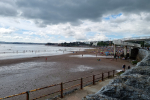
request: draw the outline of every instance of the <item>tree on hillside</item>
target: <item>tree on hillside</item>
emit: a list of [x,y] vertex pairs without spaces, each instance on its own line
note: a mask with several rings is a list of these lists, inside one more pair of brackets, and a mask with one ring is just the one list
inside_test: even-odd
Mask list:
[[109,44],[105,42],[101,41],[102,42],[98,42],[97,45],[98,46],[108,46]]

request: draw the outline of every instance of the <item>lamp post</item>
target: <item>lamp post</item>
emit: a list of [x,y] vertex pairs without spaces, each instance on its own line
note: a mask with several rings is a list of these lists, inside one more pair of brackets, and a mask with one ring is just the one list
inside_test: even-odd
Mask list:
[[111,46],[111,39],[110,37],[109,45]]

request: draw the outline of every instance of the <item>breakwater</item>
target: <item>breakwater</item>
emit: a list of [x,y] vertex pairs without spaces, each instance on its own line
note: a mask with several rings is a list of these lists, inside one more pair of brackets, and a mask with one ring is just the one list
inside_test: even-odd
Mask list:
[[138,56],[142,59],[135,67],[129,70],[128,70],[119,76],[112,80],[109,84],[105,86],[99,91],[97,93],[88,95],[81,100],[134,100],[132,99],[139,100],[150,100],[150,52],[142,49],[140,49],[139,52]]

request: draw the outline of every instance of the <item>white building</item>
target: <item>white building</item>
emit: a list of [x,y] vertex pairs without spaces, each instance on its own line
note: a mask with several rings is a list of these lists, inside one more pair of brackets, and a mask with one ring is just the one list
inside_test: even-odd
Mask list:
[[97,46],[97,43],[99,42],[93,42],[92,46]]

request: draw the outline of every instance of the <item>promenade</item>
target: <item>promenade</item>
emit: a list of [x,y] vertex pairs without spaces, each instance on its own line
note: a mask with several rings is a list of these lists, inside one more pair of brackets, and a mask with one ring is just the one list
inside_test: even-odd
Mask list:
[[[70,94],[65,96],[65,97],[61,99],[61,98],[56,99],[59,100],[80,100],[84,97],[90,94],[94,94],[99,91],[102,87],[108,84],[109,84],[109,83],[112,79],[113,78],[109,79],[105,79],[104,81],[98,82],[94,85],[87,86],[82,89],[83,90],[78,90],[73,93]],[[47,100],[49,100],[48,98]]]

